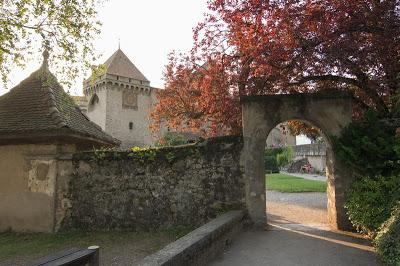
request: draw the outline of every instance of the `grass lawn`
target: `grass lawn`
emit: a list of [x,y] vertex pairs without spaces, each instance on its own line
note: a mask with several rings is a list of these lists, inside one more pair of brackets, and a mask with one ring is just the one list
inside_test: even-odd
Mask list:
[[266,174],[266,188],[269,190],[273,190],[281,192],[326,192],[326,182],[321,181],[309,180],[289,175],[282,174]]
[[130,256],[130,260],[136,257],[143,257],[162,248],[164,246],[189,232],[189,228],[180,230],[169,230],[167,231],[139,233],[135,232],[87,232],[77,231],[73,232],[52,234],[36,233],[12,233],[10,232],[0,233],[0,265],[24,265],[28,262],[47,255],[51,253],[74,247],[81,248],[86,248],[92,245],[96,245],[100,246],[100,259],[108,265],[112,263],[111,259],[118,257]]

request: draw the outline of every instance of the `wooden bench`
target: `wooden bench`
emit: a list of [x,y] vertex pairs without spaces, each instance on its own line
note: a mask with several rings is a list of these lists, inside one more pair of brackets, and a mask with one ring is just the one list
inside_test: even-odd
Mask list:
[[82,249],[74,248],[54,253],[47,256],[39,259],[27,265],[28,266],[99,266],[99,246],[92,246],[86,249]]

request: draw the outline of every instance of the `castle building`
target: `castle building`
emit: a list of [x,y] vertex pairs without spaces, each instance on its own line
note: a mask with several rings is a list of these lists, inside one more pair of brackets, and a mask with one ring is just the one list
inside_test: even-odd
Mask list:
[[104,147],[113,147],[119,145],[119,141],[106,134],[101,128],[89,120],[80,110],[58,82],[56,78],[48,69],[48,53],[44,51],[44,59],[41,67],[8,92],[0,97],[0,232],[8,230],[17,231],[23,231],[54,232],[60,225],[58,218],[66,209],[62,207],[65,203],[62,196],[63,186],[66,186],[68,169],[72,169],[72,163],[65,158],[71,158],[72,154],[78,151]]
[[87,103],[83,98],[76,99],[77,103],[90,119],[97,124],[106,132],[115,138],[121,141],[121,148],[126,149],[135,146],[143,147],[154,145],[156,140],[153,136],[149,128],[150,124],[150,116],[151,109],[157,100],[156,95],[156,88],[150,87],[150,82],[139,70],[125,54],[120,48],[104,63],[105,71],[94,78],[89,78],[83,82],[83,90]]
[[281,124],[276,126],[276,127],[272,129],[267,138],[266,144],[266,148],[274,148],[288,146],[295,146],[296,144],[296,136],[292,135],[287,129],[287,125],[285,124]]

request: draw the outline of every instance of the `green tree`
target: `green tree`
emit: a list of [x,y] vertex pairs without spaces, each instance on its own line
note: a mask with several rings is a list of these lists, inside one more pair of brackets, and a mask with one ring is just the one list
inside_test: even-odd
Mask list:
[[181,134],[176,132],[166,132],[163,137],[158,141],[157,146],[175,146],[187,144],[187,140],[184,135]]
[[50,61],[57,74],[61,74],[62,81],[68,84],[68,80],[75,79],[81,70],[90,68],[91,62],[95,60],[95,55],[93,47],[93,40],[96,35],[100,33],[100,28],[101,24],[97,19],[97,13],[96,8],[103,0],[0,0],[0,75],[4,85],[7,87],[8,81],[8,75],[13,67],[24,67],[27,61],[32,60],[38,50],[43,49],[43,45],[46,45],[50,51]]
[[277,155],[276,160],[277,158],[277,163],[279,167],[283,167],[287,165],[293,161],[294,153],[293,149],[290,147],[284,147],[280,153],[278,154]]
[[381,175],[385,176],[389,176],[400,173],[400,151],[396,153],[399,149],[400,143],[396,131],[399,126],[399,121],[395,119],[389,119],[380,117],[378,113],[372,109],[367,111],[362,119],[354,121],[345,128],[342,134],[339,138],[333,138],[335,151],[354,172],[356,175],[366,177],[368,176],[373,177]]

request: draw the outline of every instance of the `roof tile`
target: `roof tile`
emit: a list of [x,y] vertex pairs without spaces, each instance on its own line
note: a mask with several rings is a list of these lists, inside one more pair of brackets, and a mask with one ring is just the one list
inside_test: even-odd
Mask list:
[[105,133],[100,127],[89,120],[81,111],[70,96],[65,92],[54,76],[49,72],[47,68],[42,66],[42,67],[4,95],[0,97],[0,139],[5,138],[10,139],[13,135],[17,136],[35,134],[39,132],[43,135],[55,133],[61,133],[67,137],[68,135],[81,136],[82,139],[88,138],[100,144],[116,145],[119,141]]
[[118,49],[104,64],[106,71],[107,74],[111,74],[143,81],[148,81],[148,80],[138,69],[132,62],[123,52],[121,49]]

